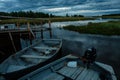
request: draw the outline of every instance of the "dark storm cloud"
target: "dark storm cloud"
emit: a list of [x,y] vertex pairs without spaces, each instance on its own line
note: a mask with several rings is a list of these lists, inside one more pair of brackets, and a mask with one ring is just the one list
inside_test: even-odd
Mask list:
[[70,15],[74,14],[91,15],[97,15],[111,13],[120,13],[120,0],[0,0],[0,11],[8,11],[6,12],[15,11],[22,11],[20,10],[26,11],[31,10],[35,11],[39,11],[43,12],[56,14],[59,15],[65,15],[67,13],[72,14]]

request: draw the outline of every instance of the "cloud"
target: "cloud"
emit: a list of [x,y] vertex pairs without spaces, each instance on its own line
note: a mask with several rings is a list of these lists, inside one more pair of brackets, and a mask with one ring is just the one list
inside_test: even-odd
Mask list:
[[7,2],[5,3],[10,2],[15,2],[17,0],[0,0],[0,2]]
[[72,8],[70,7],[60,7],[56,8],[44,9],[46,11],[54,12],[63,11],[70,10]]
[[0,3],[0,7],[4,7],[4,4],[2,3]]
[[120,13],[120,7],[119,3],[120,5],[120,0],[0,0],[0,11],[8,11],[6,12],[14,11],[18,11],[22,10],[25,11],[30,10],[43,12],[56,14],[58,15],[62,14],[62,15],[66,13],[71,14],[81,14],[85,15],[91,13],[92,15],[96,15],[96,12],[98,15],[98,13],[102,14],[103,13],[109,13],[109,14],[117,12],[118,13]]
[[62,12],[63,13],[58,12],[53,14],[61,15],[65,15],[69,13],[69,15],[73,15],[76,14],[88,16],[94,15],[95,16],[104,14],[113,13],[118,13],[120,10],[120,9],[111,9],[107,10],[81,10],[77,11],[79,10],[75,11],[71,10],[72,11]]
[[97,13],[102,12],[100,13],[105,12],[109,12],[120,11],[120,9],[110,9],[108,10],[82,10],[74,12],[75,11],[71,11],[71,13]]
[[0,0],[1,2],[12,1],[10,0]]

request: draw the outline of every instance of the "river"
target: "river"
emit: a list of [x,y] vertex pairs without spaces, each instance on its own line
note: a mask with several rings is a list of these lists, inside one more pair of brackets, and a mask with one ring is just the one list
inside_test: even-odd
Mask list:
[[[65,30],[61,28],[58,27],[60,27],[68,25],[73,25],[73,24],[77,26],[78,25],[86,25],[90,22],[106,22],[111,20],[109,19],[107,20],[93,20],[81,21],[77,21],[61,22],[55,22],[51,24],[52,28],[52,31],[53,37],[58,38],[64,39],[63,40],[63,45],[62,52],[63,50],[63,55],[70,54],[70,53],[73,54],[77,54],[81,56],[84,54],[85,50],[91,47],[95,47],[97,50],[97,61],[99,61],[103,63],[111,65],[113,67],[118,78],[119,80],[120,78],[120,71],[119,66],[120,68],[120,62],[119,64],[120,60],[120,36],[107,36],[97,35],[85,34],[81,34],[77,32]],[[44,35],[45,37],[43,38],[49,38],[48,32],[45,32]],[[47,27],[49,25],[47,24],[43,25]]]
[[62,38],[63,40],[63,54],[68,54],[70,53],[75,54],[79,54],[81,56],[84,54],[85,50],[91,47],[95,47],[97,50],[97,61],[104,62],[102,63],[108,64],[112,66],[114,68],[115,72],[119,78],[120,80],[120,71],[119,66],[120,68],[120,62],[119,64],[120,60],[120,36],[105,36],[97,35],[85,34],[81,34],[76,32],[60,29],[53,29],[53,34],[58,38]]
[[[89,22],[96,23],[106,22],[111,21],[116,21],[120,20],[120,19],[99,19],[95,20],[90,20],[76,21],[71,21],[59,22],[55,22],[51,23],[52,27],[52,28],[57,27],[61,28],[61,27],[70,25],[79,26],[87,25]],[[48,24],[47,23],[42,26],[48,27]]]

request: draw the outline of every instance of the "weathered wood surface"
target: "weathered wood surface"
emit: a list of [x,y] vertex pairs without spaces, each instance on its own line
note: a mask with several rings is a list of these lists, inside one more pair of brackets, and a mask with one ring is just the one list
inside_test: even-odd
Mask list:
[[44,49],[53,50],[57,50],[57,48],[55,47],[32,47],[35,49]]
[[[20,28],[22,29],[17,28],[15,29],[8,29],[0,30],[0,33],[6,33],[10,32],[15,33],[26,33],[27,32],[28,34],[29,30],[27,28],[25,29],[24,29]],[[47,28],[32,28],[34,29],[30,29],[34,32],[40,32],[41,30],[46,31],[50,30]]]
[[72,68],[70,67],[64,67],[57,72],[59,73],[68,77],[69,77],[74,80],[98,80],[99,78],[99,74],[97,72],[90,69],[85,68],[81,67]]
[[53,73],[49,75],[44,78],[43,80],[63,80],[64,78],[64,77],[58,74],[54,73]]
[[22,55],[21,58],[34,58],[45,59],[49,59],[51,57],[47,56],[41,56],[29,55]]

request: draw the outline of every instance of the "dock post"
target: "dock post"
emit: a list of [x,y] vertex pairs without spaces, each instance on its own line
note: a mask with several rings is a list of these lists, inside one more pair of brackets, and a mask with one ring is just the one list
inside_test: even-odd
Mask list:
[[19,28],[19,23],[17,21],[17,28]]
[[[36,32],[34,32],[34,36],[36,40]],[[35,27],[33,28],[37,28],[37,24],[34,23]]]
[[12,35],[9,31],[9,36],[13,47],[15,52],[17,52],[13,39]]
[[29,36],[30,44],[32,44],[32,35],[33,37],[34,39],[35,37],[34,33],[33,33],[31,28],[30,27],[30,23],[28,21],[27,25],[28,25]]
[[41,22],[41,31],[40,29],[41,33],[41,39],[43,39],[44,38],[43,33],[42,24],[42,20]]
[[43,29],[41,29],[41,39],[45,38],[43,36]]
[[51,21],[49,19],[49,30],[50,38],[52,38],[52,32],[51,25]]
[[29,37],[30,45],[32,45],[32,38],[31,33],[29,33]]
[[30,32],[34,39],[35,37],[35,36],[31,28],[30,27],[30,23],[28,21],[27,26],[28,24],[28,28],[29,34]]

